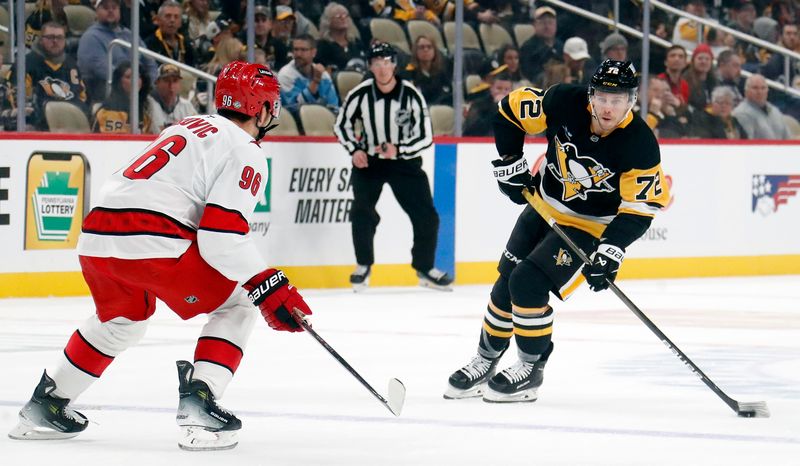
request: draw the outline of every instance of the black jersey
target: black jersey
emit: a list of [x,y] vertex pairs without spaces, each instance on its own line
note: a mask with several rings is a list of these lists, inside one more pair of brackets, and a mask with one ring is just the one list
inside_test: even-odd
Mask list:
[[668,203],[669,194],[660,164],[660,151],[655,137],[645,122],[630,112],[614,130],[603,137],[591,132],[592,117],[586,86],[560,84],[552,87],[546,92],[528,87],[515,90],[499,103],[496,127],[496,144],[500,155],[521,154],[525,134],[537,134],[545,132],[548,143],[545,162],[540,166],[537,193],[545,201],[557,223],[578,228],[621,247],[625,248],[644,232],[659,209]]

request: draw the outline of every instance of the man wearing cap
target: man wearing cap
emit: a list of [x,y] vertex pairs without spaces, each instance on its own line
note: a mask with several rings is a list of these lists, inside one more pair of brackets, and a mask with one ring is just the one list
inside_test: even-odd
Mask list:
[[520,50],[520,66],[523,76],[527,79],[534,82],[543,70],[544,64],[551,60],[563,61],[563,42],[556,37],[557,28],[556,13],[554,9],[548,6],[538,7],[534,12],[534,20],[535,34],[523,44]]
[[751,0],[737,0],[729,10],[728,15],[730,19],[728,26],[729,27],[743,33],[751,35],[753,34],[753,26],[757,15],[756,13],[756,9]]
[[[90,103],[102,100],[105,94],[105,87],[108,76],[108,64],[107,60],[109,45],[113,39],[121,39],[131,43],[133,39],[131,30],[120,25],[120,0],[95,0],[93,4],[96,11],[96,22],[88,28],[80,38],[77,54],[78,65],[86,85]],[[131,59],[131,53],[129,49],[118,46],[112,49],[112,66],[116,67],[120,62]],[[156,64],[152,59],[140,54],[140,64],[151,78],[156,78]],[[144,42],[140,40],[140,47],[146,48]]]
[[281,87],[281,100],[284,108],[293,112],[299,111],[300,106],[304,104],[316,104],[326,106],[334,112],[338,111],[339,103],[338,97],[330,75],[322,64],[313,62],[317,52],[315,39],[309,35],[300,35],[292,40],[292,50],[294,59],[279,70],[278,77]]
[[155,82],[155,90],[148,96],[151,127],[155,132],[159,132],[184,118],[197,113],[191,102],[180,96],[181,82],[182,78],[180,69],[172,64],[164,64],[159,67],[158,77]]
[[[278,70],[289,61],[288,57],[289,49],[285,44],[274,38],[272,32],[273,26],[273,22],[269,8],[262,5],[257,5],[254,10],[254,42],[256,49],[260,49],[264,51],[266,58],[266,63],[272,70]],[[245,27],[239,34],[239,38],[243,43],[247,43],[247,31]]]
[[623,35],[617,32],[613,32],[604,38],[600,45],[601,54],[603,59],[608,59],[620,61],[626,61],[628,58],[628,41]]
[[573,78],[572,82],[576,84],[587,84],[594,71],[597,67],[596,63],[593,61],[588,51],[588,46],[585,40],[577,36],[569,38],[564,44],[563,51],[563,57],[564,63],[570,68],[570,73]]
[[189,43],[188,39],[182,34],[178,32],[181,28],[182,24],[182,10],[180,4],[173,0],[167,0],[159,7],[156,19],[158,27],[154,33],[145,39],[145,43],[150,50],[191,66],[195,66],[195,62],[193,50]]
[[[271,35],[274,39],[275,46],[278,47],[276,55],[275,69],[280,69],[288,63],[291,57],[292,45],[292,38],[299,35],[297,32],[296,17],[292,9],[287,6],[281,5],[274,8],[275,12],[272,25]],[[281,53],[283,51],[287,52],[285,54]]]

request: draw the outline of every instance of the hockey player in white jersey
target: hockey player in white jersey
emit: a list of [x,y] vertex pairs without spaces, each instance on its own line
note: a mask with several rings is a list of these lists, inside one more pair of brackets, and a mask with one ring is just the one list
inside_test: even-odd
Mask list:
[[265,156],[258,144],[280,115],[279,81],[266,66],[234,61],[219,74],[215,96],[218,114],[189,117],[163,131],[155,141],[112,176],[104,186],[98,203],[84,220],[78,246],[80,265],[96,306],[96,313],[74,332],[52,370],[45,370],[31,400],[21,409],[19,425],[8,434],[13,439],[49,439],[74,437],[87,428],[87,417],[72,409],[70,404],[94,382],[121,352],[143,337],[157,297],[184,320],[205,313],[208,317],[194,350],[194,363],[178,360],[179,398],[177,422],[182,429],[179,447],[191,450],[233,449],[241,422],[237,417],[217,404],[237,369],[259,310],[270,326],[276,330],[302,331],[289,313],[294,307],[310,315],[307,304],[281,271],[267,267],[249,233],[249,220],[269,177]]

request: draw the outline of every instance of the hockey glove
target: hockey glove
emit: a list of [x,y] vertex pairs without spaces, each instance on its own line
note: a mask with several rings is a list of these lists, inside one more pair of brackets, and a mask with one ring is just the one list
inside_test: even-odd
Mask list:
[[592,264],[583,266],[582,272],[591,290],[596,291],[601,291],[609,288],[609,283],[614,281],[625,254],[624,249],[618,247],[607,243],[601,243],[590,258]]
[[533,190],[534,184],[526,159],[521,155],[514,155],[504,159],[492,160],[493,170],[493,174],[498,184],[500,191],[514,202],[518,204],[526,204],[527,202],[522,193],[522,189],[527,188]]
[[243,285],[252,303],[260,309],[262,315],[270,327],[279,331],[299,332],[304,330],[293,318],[292,311],[295,307],[306,315],[313,314],[295,287],[289,284],[288,280],[282,271],[275,269],[268,269],[253,277]]

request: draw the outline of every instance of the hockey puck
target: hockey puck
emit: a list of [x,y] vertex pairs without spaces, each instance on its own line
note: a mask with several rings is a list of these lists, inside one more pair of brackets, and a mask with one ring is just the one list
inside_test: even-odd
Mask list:
[[737,413],[739,417],[741,417],[750,418],[755,417],[756,414],[755,411],[742,411]]

